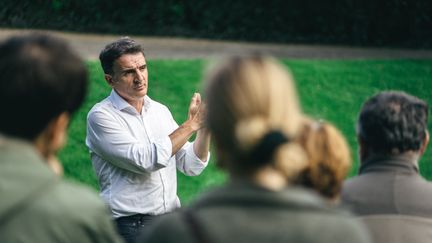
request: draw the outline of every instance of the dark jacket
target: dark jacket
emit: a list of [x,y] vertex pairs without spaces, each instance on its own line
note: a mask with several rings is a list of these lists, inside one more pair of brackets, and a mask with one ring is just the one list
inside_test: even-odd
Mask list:
[[359,215],[388,214],[399,214],[426,217],[432,217],[432,184],[420,176],[417,163],[408,156],[399,155],[401,156],[389,156],[375,157],[365,161],[361,164],[359,175],[350,179],[344,183],[342,191],[342,202]]
[[284,242],[318,242],[322,243],[347,242],[356,243],[369,242],[369,237],[362,225],[350,216],[338,210],[327,207],[323,201],[313,194],[301,189],[292,188],[279,192],[274,192],[249,184],[232,184],[208,193],[196,202],[192,204],[190,208],[167,216],[157,223],[152,230],[142,237],[140,242],[179,243],[242,243],[267,242],[271,243]]
[[0,242],[4,243],[35,242],[47,243],[54,242],[70,243],[111,242],[121,242],[115,231],[114,227],[106,208],[96,194],[85,187],[62,181],[52,172],[30,144],[20,141],[0,139]]

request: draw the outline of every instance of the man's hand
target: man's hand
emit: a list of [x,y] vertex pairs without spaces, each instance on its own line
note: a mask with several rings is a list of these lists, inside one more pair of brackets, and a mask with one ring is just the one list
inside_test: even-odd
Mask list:
[[203,127],[204,125],[205,118],[206,112],[206,107],[204,103],[203,103],[201,99],[201,95],[198,93],[194,93],[189,106],[188,119],[187,123],[190,125],[193,130],[193,131],[197,131]]
[[[206,112],[205,104],[202,102],[201,97],[199,93],[194,93],[189,106],[188,119],[172,133],[169,136],[171,140],[172,144],[172,155],[176,154],[179,149],[184,145],[193,134],[199,130],[204,127],[204,123]],[[198,144],[205,144],[199,146],[196,153],[201,157],[206,158],[208,151],[208,147],[206,144],[209,143],[209,135],[204,136],[197,133],[197,137],[205,137],[198,140],[203,140]],[[207,131],[205,134],[209,134]],[[207,150],[203,151],[200,150]]]
[[199,93],[194,93],[194,94],[191,99],[191,101],[189,107],[188,119],[192,119],[197,113],[201,104],[201,97]]

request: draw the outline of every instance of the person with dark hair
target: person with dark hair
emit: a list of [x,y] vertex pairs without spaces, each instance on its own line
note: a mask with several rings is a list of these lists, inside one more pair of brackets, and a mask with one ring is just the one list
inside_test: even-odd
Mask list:
[[206,80],[206,94],[208,107],[207,124],[214,137],[218,159],[217,163],[229,174],[229,180],[226,185],[208,192],[193,203],[190,207],[168,215],[141,236],[139,242],[156,243],[210,243],[301,242],[305,243],[348,242],[354,243],[369,242],[369,236],[363,227],[348,214],[327,206],[324,200],[309,191],[297,187],[291,183],[307,165],[307,159],[301,146],[297,141],[300,134],[303,117],[292,78],[285,68],[272,58],[260,56],[231,57],[213,68]]
[[357,124],[357,133],[359,145],[359,152],[361,163],[359,171],[359,175],[346,181],[343,186],[342,195],[342,201],[351,207],[356,214],[361,215],[392,214],[408,215],[426,217],[432,217],[432,184],[420,176],[418,162],[424,152],[429,141],[429,135],[427,127],[428,121],[428,105],[424,101],[403,92],[381,92],[367,100],[362,107]]
[[3,105],[2,110],[3,115],[0,122],[0,242],[121,242],[120,238],[116,233],[113,223],[105,206],[95,193],[84,187],[60,180],[57,174],[61,174],[62,168],[55,155],[64,144],[67,136],[66,132],[72,114],[79,108],[86,94],[88,79],[85,65],[64,41],[44,34],[31,34],[33,35],[13,37],[0,44],[0,101]]
[[[101,195],[105,201],[110,207],[117,224],[120,234],[129,242],[133,241],[140,228],[147,226],[158,216],[172,211],[180,206],[177,190],[176,168],[187,175],[199,175],[207,165],[210,156],[209,152],[210,134],[203,126],[203,116],[205,109],[199,93],[194,94],[190,103],[187,121],[178,126],[167,107],[151,99],[147,94],[149,84],[146,59],[142,47],[132,39],[125,37],[107,45],[100,55],[100,59],[105,75],[105,79],[112,88],[111,95],[93,107],[88,115],[86,143],[90,150],[93,166],[99,179]],[[196,132],[196,139],[192,144],[187,140]]]

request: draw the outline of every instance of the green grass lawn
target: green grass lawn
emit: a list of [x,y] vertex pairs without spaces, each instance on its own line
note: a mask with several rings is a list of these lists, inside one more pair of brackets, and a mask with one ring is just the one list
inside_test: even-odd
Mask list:
[[[304,111],[316,118],[332,122],[341,130],[346,137],[350,145],[354,162],[350,175],[354,175],[358,169],[357,150],[355,139],[355,123],[358,112],[364,100],[380,90],[402,90],[417,96],[432,104],[432,60],[387,60],[379,61],[369,60],[349,61],[285,60],[282,62],[289,67],[294,75]],[[186,119],[189,100],[194,91],[200,91],[200,82],[202,73],[205,68],[205,61],[199,60],[149,60],[149,95],[154,99],[168,106],[179,124]],[[84,142],[86,130],[86,116],[91,107],[96,103],[109,95],[110,89],[103,79],[103,74],[98,62],[88,62],[91,83],[89,93],[84,105],[74,117],[70,127],[68,144],[62,151],[60,156],[65,168],[65,176],[97,188],[97,181],[91,165],[89,154]],[[226,178],[225,174],[219,170],[211,163],[207,169],[198,177],[186,177],[180,174],[178,192],[182,201],[187,203],[200,192],[212,186],[222,183]],[[420,163],[422,175],[432,181],[432,152],[429,148]],[[428,128],[431,130],[431,121]],[[216,160],[213,155],[212,161]]]

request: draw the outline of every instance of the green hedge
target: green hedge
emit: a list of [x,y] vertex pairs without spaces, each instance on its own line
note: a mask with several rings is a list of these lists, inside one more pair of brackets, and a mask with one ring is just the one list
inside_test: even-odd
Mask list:
[[417,48],[432,47],[432,0],[344,0],[326,1],[304,0],[220,0],[216,1],[196,0],[175,1],[171,0],[124,0],[120,1],[104,0],[55,0],[51,1],[41,0],[28,1],[10,0],[1,0],[0,23],[1,27],[41,28],[108,33],[172,36],[203,37],[214,39],[225,39],[293,43],[317,43],[411,47]]

